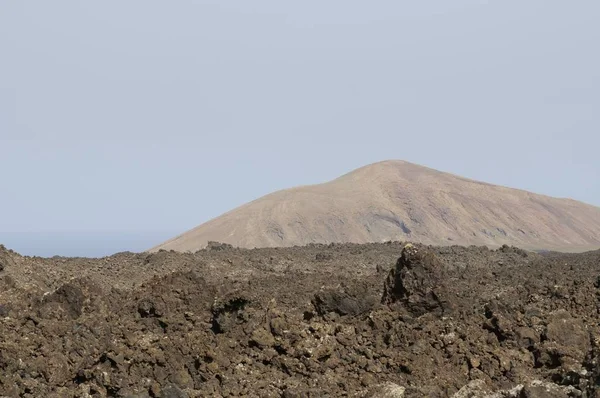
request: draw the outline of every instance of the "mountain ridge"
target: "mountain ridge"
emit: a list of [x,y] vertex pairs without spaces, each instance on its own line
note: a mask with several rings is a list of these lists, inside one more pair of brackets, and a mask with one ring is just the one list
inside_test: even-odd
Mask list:
[[327,182],[311,185],[303,185],[273,192],[230,210],[149,250],[195,251],[204,248],[209,241],[217,241],[247,248],[304,245],[310,243],[364,243],[388,240],[408,240],[437,245],[449,244],[498,246],[508,244],[534,249],[580,251],[600,247],[600,208],[571,198],[557,198],[475,180],[400,160],[389,160],[370,164],[353,170]]

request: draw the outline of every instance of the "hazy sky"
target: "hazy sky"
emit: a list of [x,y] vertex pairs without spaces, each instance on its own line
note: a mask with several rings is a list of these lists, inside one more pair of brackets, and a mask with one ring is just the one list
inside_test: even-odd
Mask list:
[[51,1],[1,1],[0,9],[0,243],[26,254],[102,255],[124,250],[141,251],[248,201],[280,188],[325,181],[365,164],[386,159],[402,159],[481,180],[600,205],[600,1],[591,0],[294,1]]

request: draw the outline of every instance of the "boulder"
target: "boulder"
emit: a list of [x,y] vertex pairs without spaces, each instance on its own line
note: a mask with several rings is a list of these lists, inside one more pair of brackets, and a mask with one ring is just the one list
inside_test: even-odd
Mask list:
[[524,387],[521,392],[519,398],[566,398],[580,396],[581,392],[570,386],[561,386],[554,383],[551,383],[539,381],[535,381]]
[[315,294],[312,303],[315,308],[317,313],[322,316],[332,312],[336,313],[342,316],[346,315],[355,316],[370,311],[374,306],[378,304],[378,296],[374,294],[365,284],[356,284],[347,284],[343,285],[338,288],[333,288],[325,289]]
[[14,261],[11,254],[11,251],[7,250],[3,245],[0,245],[0,272],[1,272],[8,268],[12,266],[14,266]]
[[385,304],[402,303],[409,312],[416,316],[422,315],[429,312],[434,312],[441,315],[451,310],[449,302],[444,299],[442,291],[445,280],[445,274],[443,265],[432,251],[408,243],[404,247],[395,267],[390,272],[385,282],[382,302]]
[[370,389],[370,390],[366,397],[371,398],[403,398],[405,395],[405,387],[400,386],[394,383],[387,382],[382,384],[377,385]]

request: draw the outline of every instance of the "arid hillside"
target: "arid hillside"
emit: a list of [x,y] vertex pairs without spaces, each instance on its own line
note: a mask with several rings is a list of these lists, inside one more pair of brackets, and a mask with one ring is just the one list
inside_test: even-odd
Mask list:
[[569,199],[560,199],[480,182],[402,161],[387,161],[366,166],[327,183],[279,191],[253,201],[201,225],[150,250],[194,251],[205,247],[209,241],[218,241],[245,248],[264,247],[280,247],[318,243],[364,243],[394,240],[408,240],[437,245],[486,245],[492,247],[508,244],[525,248],[570,251],[582,251],[600,247],[600,208]]

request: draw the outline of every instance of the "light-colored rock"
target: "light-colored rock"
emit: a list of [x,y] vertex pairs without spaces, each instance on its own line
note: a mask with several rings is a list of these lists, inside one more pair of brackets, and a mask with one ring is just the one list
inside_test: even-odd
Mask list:
[[523,388],[521,384],[511,389],[492,392],[490,387],[482,380],[474,380],[460,389],[459,391],[452,396],[452,398],[517,398]]
[[405,393],[405,388],[394,383],[388,382],[376,386],[371,389],[367,397],[372,398],[403,398]]
[[461,388],[458,392],[453,395],[452,398],[483,398],[486,394],[490,392],[489,388],[483,380],[474,380],[469,383]]
[[533,381],[522,389],[520,397],[525,398],[566,398],[579,395],[574,395],[578,392],[573,386],[562,386],[552,383],[540,381]]

